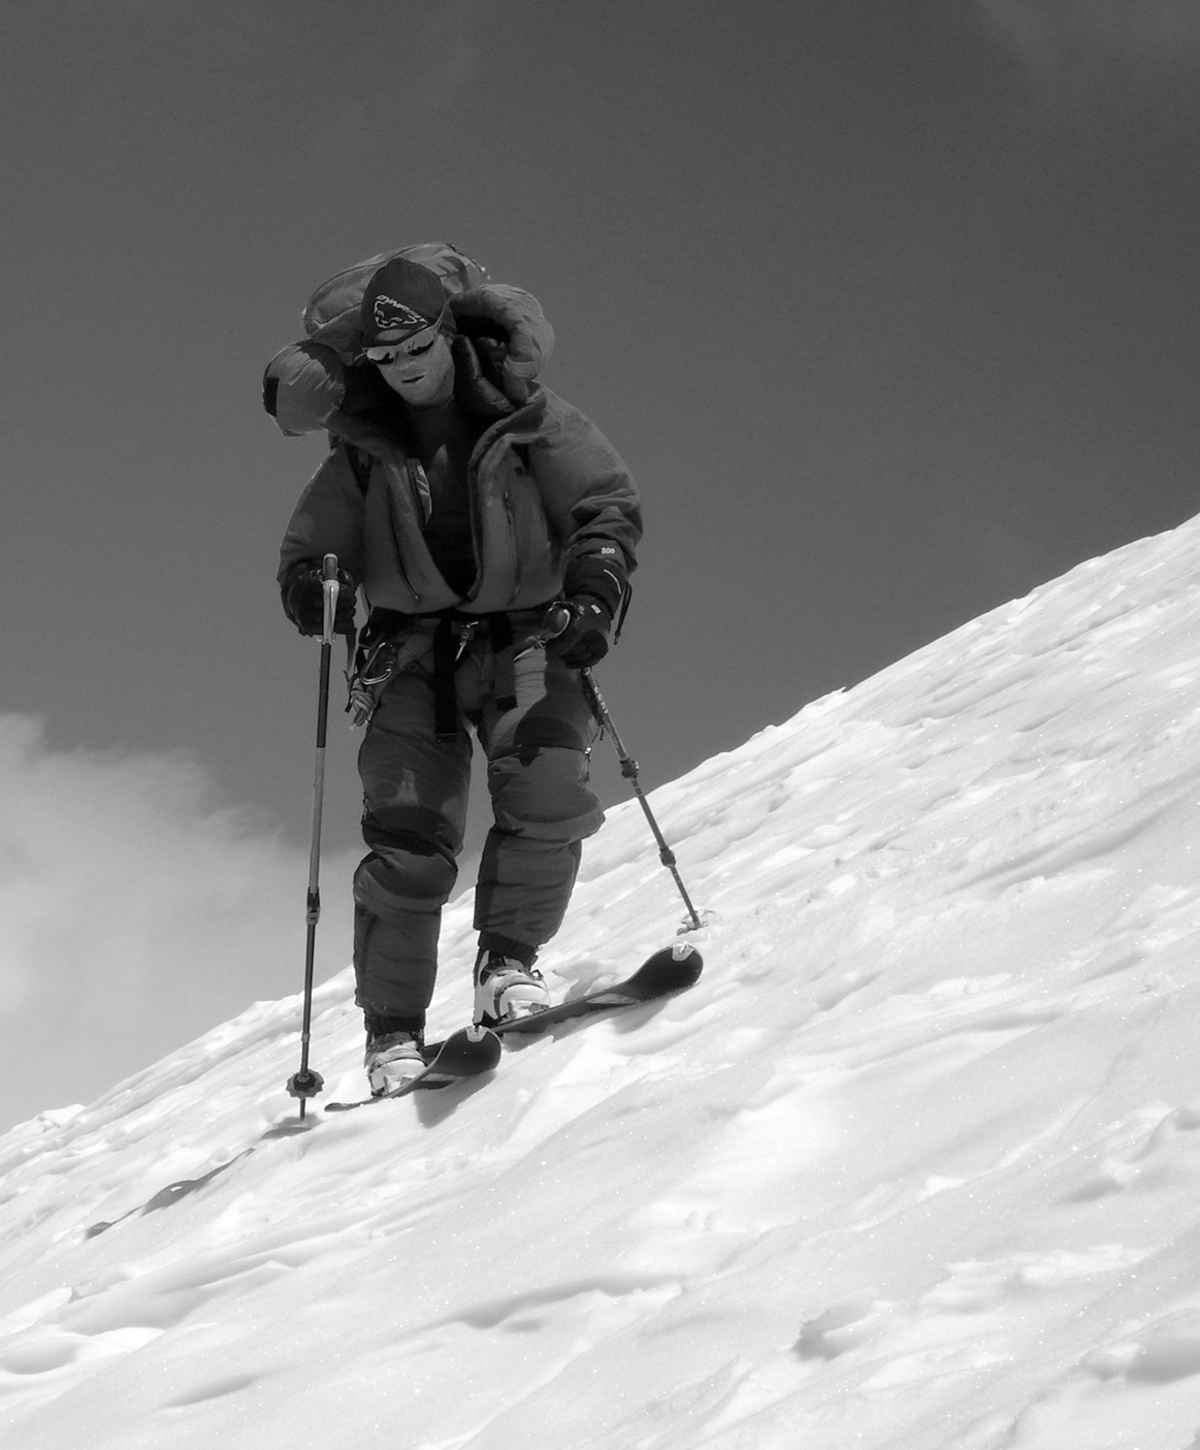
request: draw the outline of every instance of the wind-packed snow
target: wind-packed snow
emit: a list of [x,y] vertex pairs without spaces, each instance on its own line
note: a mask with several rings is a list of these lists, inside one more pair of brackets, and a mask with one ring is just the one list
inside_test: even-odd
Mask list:
[[[1088,564],[714,760],[651,797],[696,902],[707,915],[704,977],[689,994],[519,1046],[486,1084],[312,1119],[302,1134],[282,1086],[297,1064],[298,1000],[260,1004],[85,1107],[47,1113],[0,1139],[0,1444],[7,1450],[363,1450],[1200,1450],[1200,883],[1200,521]],[[629,969],[672,938],[683,911],[635,804],[624,805],[590,846],[567,926],[542,960],[559,992]],[[345,973],[318,989],[312,1055],[333,1099],[361,1094],[361,1027]],[[460,1025],[469,1007],[470,901],[448,911],[434,1030]],[[619,714],[620,672],[605,682]]]

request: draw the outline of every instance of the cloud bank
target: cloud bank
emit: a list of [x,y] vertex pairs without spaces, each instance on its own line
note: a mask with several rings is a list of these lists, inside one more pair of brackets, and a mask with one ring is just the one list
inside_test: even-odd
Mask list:
[[[51,750],[38,719],[0,714],[0,1046],[6,1066],[0,1126],[69,1101],[86,1099],[257,1000],[292,994],[302,985],[307,852],[221,797],[209,771],[183,755]],[[339,970],[349,961],[349,891],[342,889],[349,861],[325,861],[322,880],[330,886],[318,936],[318,976]]]

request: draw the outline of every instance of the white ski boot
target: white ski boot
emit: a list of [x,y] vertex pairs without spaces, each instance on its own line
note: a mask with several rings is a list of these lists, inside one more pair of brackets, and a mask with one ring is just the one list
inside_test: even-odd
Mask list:
[[541,973],[520,961],[493,950],[480,952],[474,971],[475,989],[474,1022],[493,1028],[506,1021],[535,1014],[550,1005],[549,993]]
[[424,1071],[426,1065],[419,1036],[409,1031],[399,1031],[368,1038],[364,1059],[364,1063],[372,1096],[382,1096],[400,1087]]

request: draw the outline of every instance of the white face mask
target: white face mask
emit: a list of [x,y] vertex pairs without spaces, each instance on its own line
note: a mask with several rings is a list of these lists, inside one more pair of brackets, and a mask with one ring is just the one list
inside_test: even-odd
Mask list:
[[367,350],[367,356],[375,365],[386,384],[405,402],[413,406],[432,406],[449,400],[453,392],[455,371],[449,338],[437,331],[430,340],[425,333],[392,345],[382,343]]

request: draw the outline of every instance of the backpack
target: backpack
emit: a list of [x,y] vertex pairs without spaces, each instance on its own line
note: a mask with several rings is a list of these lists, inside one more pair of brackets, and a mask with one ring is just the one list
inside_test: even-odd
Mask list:
[[333,275],[314,290],[302,312],[306,340],[285,345],[269,362],[263,375],[263,407],[287,437],[324,429],[356,435],[356,422],[388,396],[374,368],[362,363],[361,301],[371,276],[387,262],[402,256],[434,271],[443,281],[460,338],[470,344],[470,354],[462,355],[489,404],[502,414],[524,403],[554,345],[554,333],[536,298],[520,288],[490,282],[485,268],[450,243],[434,242],[403,247],[375,255]]

